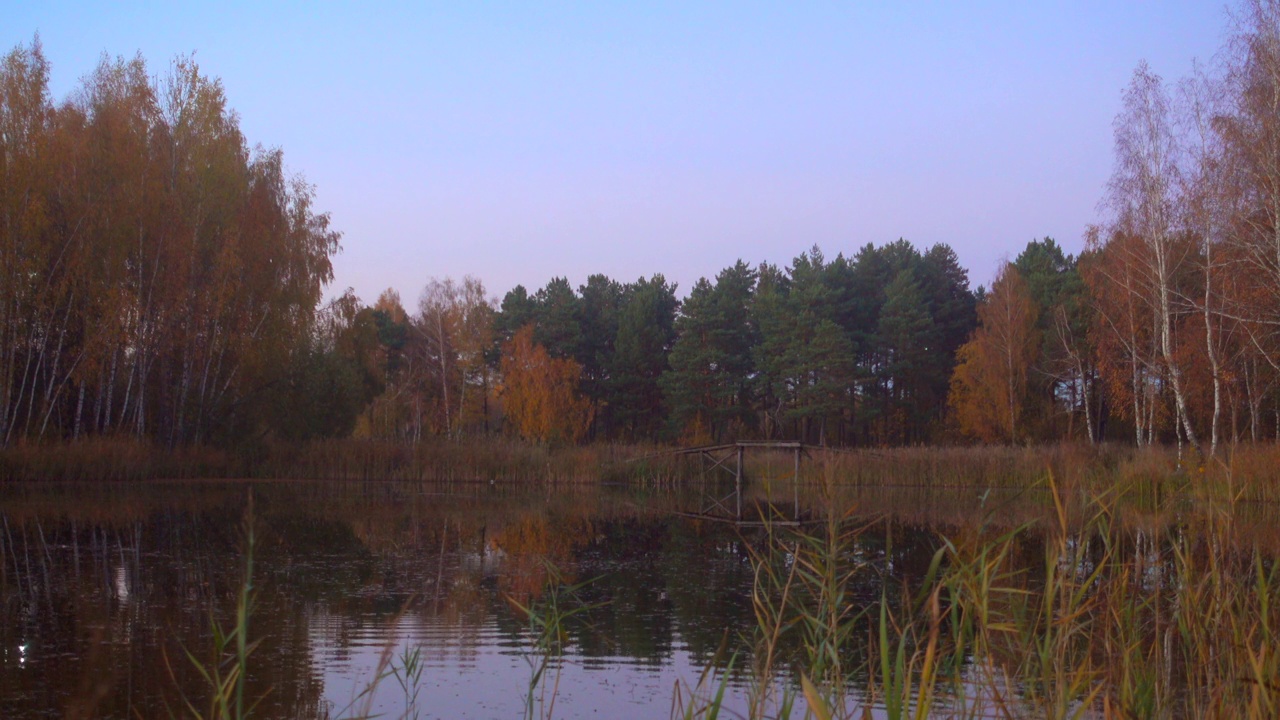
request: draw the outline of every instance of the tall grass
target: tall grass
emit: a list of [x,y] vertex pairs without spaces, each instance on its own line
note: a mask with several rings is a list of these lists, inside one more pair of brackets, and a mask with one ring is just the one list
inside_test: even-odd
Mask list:
[[[255,606],[254,558],[258,542],[253,490],[249,489],[241,527],[244,566],[231,623],[225,625],[210,615],[211,639],[207,657],[201,658],[190,647],[182,650],[200,681],[198,697],[193,697],[183,685],[165,653],[163,661],[178,696],[177,711],[166,704],[170,717],[182,717],[194,720],[248,720],[256,716],[255,709],[270,695],[270,689],[258,697],[247,699],[245,694],[253,654],[263,639],[250,640],[250,626]],[[339,720],[369,720],[386,716],[373,710],[379,687],[393,680],[401,690],[403,710],[396,720],[409,720],[420,716],[419,697],[425,665],[420,648],[407,648],[397,654],[392,642],[383,648],[372,677],[345,707],[335,712],[330,708],[321,709],[320,714],[323,718],[335,717]]]
[[649,446],[602,444],[554,447],[503,437],[480,437],[461,440],[431,439],[415,444],[360,440],[333,440],[299,444],[270,444],[250,469],[256,476],[277,478],[467,481],[508,481],[549,483],[594,482],[611,477],[632,477],[625,460],[652,452]]
[[[804,695],[805,717],[859,718],[872,706],[889,718],[953,717],[1134,718],[1211,717],[1272,718],[1280,714],[1280,653],[1278,641],[1280,574],[1276,561],[1255,547],[1241,550],[1231,539],[1233,513],[1221,507],[1189,516],[1166,533],[1125,530],[1115,517],[1125,489],[1068,491],[1049,474],[1045,490],[1053,506],[1048,523],[1029,523],[1001,532],[985,527],[946,539],[918,585],[898,587],[886,576],[878,602],[848,596],[852,574],[869,571],[850,556],[856,535],[877,530],[854,525],[841,510],[816,527],[768,533],[768,547],[754,554],[757,672],[750,718],[778,717],[779,704],[759,698],[775,674],[791,675],[787,693]],[[801,652],[788,669],[779,665],[778,650],[790,637]],[[865,637],[866,657],[860,657],[850,638]],[[1028,562],[1028,548],[1039,554],[1039,562]]]
[[[764,545],[751,551],[754,579],[752,597],[756,626],[752,641],[755,661],[748,700],[749,718],[788,717],[799,708],[805,717],[826,718],[860,717],[869,704],[878,704],[890,718],[925,717],[931,708],[938,669],[941,631],[940,586],[934,584],[943,558],[940,551],[933,559],[924,585],[933,588],[913,597],[904,590],[902,599],[888,597],[897,590],[890,579],[857,548],[862,535],[883,529],[878,519],[867,520],[851,505],[841,506],[833,472],[827,471],[819,488],[822,511],[817,523],[793,524],[774,506],[766,504],[760,508],[765,537]],[[882,588],[879,602],[870,602],[857,591],[869,580]],[[923,626],[913,619],[928,610]],[[779,682],[779,676],[789,676],[794,682]]]
[[[1237,447],[1200,466],[1183,467],[1169,450],[1067,445],[1037,448],[911,448],[879,451],[813,452],[800,477],[815,524],[785,522],[800,509],[762,503],[764,542],[752,545],[754,623],[747,653],[723,653],[746,668],[748,717],[860,718],[869,707],[890,718],[941,716],[1081,718],[1280,717],[1280,564],[1249,535],[1256,530],[1240,522],[1245,509],[1280,501],[1280,450],[1272,446]],[[493,437],[469,443],[438,441],[413,446],[357,441],[267,446],[255,459],[202,448],[170,451],[127,440],[95,440],[56,446],[19,446],[0,451],[0,478],[116,479],[239,475],[348,479],[423,479],[583,483],[622,478],[662,487],[698,473],[697,459],[661,457],[651,447],[605,445],[555,449]],[[983,493],[994,485],[1031,489],[1049,505],[1048,519],[1007,528],[994,522],[938,538],[938,551],[924,577],[905,584],[859,549],[859,539],[885,529],[862,518],[845,490],[900,483],[903,477],[924,488],[960,487]],[[207,690],[200,698],[182,698],[181,714],[201,718],[240,719],[251,715],[256,700],[245,697],[245,681],[255,645],[248,634],[253,602],[251,518],[246,520],[246,572],[231,625],[213,624],[210,653],[192,661]],[[552,573],[551,606],[523,608],[537,637],[526,708],[543,717],[553,713],[564,619],[577,612],[553,602],[576,589]],[[680,717],[713,717],[720,713],[732,671],[712,667],[672,705]],[[372,685],[394,678],[410,707],[416,706],[421,667],[412,650],[385,660]],[[749,454],[747,478],[768,479],[790,473],[787,459]],[[1117,519],[1150,512],[1174,519],[1151,527]],[[869,583],[880,589],[873,598],[857,589]]]
[[[182,693],[180,699],[188,717],[200,720],[244,720],[250,716],[262,697],[246,706],[244,693],[250,658],[260,641],[249,641],[249,625],[255,598],[253,575],[254,552],[256,541],[253,495],[250,490],[242,524],[244,569],[238,593],[233,623],[226,627],[211,616],[212,643],[210,660],[202,660],[189,649],[183,649],[187,658],[205,684],[208,695],[206,709],[201,710],[193,699]],[[165,663],[171,678],[177,686],[176,675],[166,655]]]
[[[198,446],[174,448],[134,438],[97,438],[68,442],[20,444],[0,450],[0,481],[117,481],[162,479],[213,478],[385,480],[472,481],[511,481],[545,483],[580,483],[658,478],[667,483],[677,476],[677,464],[656,454],[654,446],[610,444],[552,447],[511,438],[493,436],[461,439],[432,438],[416,444],[373,440],[321,440],[298,443],[261,441],[233,449]],[[629,461],[651,455],[637,464]]]
[[236,476],[238,468],[233,454],[204,445],[169,449],[149,441],[123,437],[96,437],[77,441],[49,443],[32,443],[22,442],[0,450],[0,481],[121,481],[166,478],[199,478]]
[[543,591],[540,597],[524,605],[508,594],[507,599],[526,619],[532,644],[525,658],[530,664],[530,676],[525,697],[525,720],[550,720],[553,716],[561,675],[564,651],[569,639],[568,624],[603,604],[584,602],[581,597],[581,591],[595,580],[590,580],[569,584],[555,564],[544,560],[545,576]]
[[[289,443],[262,439],[232,449],[207,446],[166,447],[149,441],[125,437],[98,437],[75,441],[18,444],[0,450],[0,481],[64,480],[89,481],[208,478],[309,479],[516,482],[541,484],[623,482],[661,488],[731,479],[723,470],[707,471],[698,456],[672,456],[669,448],[655,445],[602,443],[552,447],[503,436],[481,436],[458,439],[429,438],[417,443],[347,439]],[[1157,509],[1170,500],[1187,498],[1255,502],[1280,502],[1280,444],[1227,445],[1216,457],[1187,465],[1174,448],[1135,448],[1123,445],[1067,443],[1028,447],[1001,446],[807,450],[801,465],[801,479],[816,486],[830,478],[843,487],[919,486],[929,488],[974,489],[1043,487],[1049,474],[1068,494],[1124,487],[1128,503]],[[752,451],[746,454],[744,473],[749,482],[791,475],[794,462],[789,452]]]

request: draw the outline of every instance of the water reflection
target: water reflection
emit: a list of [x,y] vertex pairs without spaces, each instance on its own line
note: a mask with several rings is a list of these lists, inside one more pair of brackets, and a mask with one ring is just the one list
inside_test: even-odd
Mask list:
[[[555,711],[559,717],[666,716],[676,682],[692,683],[726,645],[739,652],[738,671],[750,665],[748,640],[753,627],[751,550],[765,544],[764,530],[678,515],[699,507],[697,492],[644,492],[608,487],[533,489],[519,486],[277,482],[253,485],[257,518],[256,603],[249,636],[262,640],[251,661],[247,692],[265,717],[336,717],[366,708],[398,717],[413,700],[397,682],[383,681],[371,695],[365,692],[385,663],[420,648],[423,667],[415,706],[426,717],[509,717],[521,715],[533,663],[533,637],[518,607],[536,600],[547,584],[547,562],[555,563],[569,583],[584,581],[580,601],[594,608],[570,625]],[[0,717],[157,717],[179,708],[184,696],[200,707],[208,691],[186,653],[211,663],[212,622],[231,619],[242,576],[242,521],[249,485],[226,481],[207,483],[11,486],[0,489]],[[1034,493],[946,495],[912,487],[895,491],[848,490],[837,502],[886,519],[852,545],[850,559],[869,569],[855,576],[849,601],[869,606],[881,596],[885,581],[919,583],[938,545],[938,532],[956,539],[1015,526],[1051,512]],[[1136,514],[1130,552],[1143,563],[1142,582],[1157,588],[1162,580],[1161,537],[1184,519],[1168,513]],[[1043,565],[1043,548],[1031,534],[1015,549],[1027,569]],[[784,490],[790,514],[817,518],[820,502]],[[1244,517],[1238,524],[1252,541],[1269,540]]]

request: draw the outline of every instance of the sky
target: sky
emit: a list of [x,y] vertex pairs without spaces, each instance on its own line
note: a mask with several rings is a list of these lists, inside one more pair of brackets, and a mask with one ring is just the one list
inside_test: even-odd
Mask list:
[[1227,7],[1213,2],[1150,1],[974,2],[323,3],[229,2],[71,3],[0,0],[0,52],[39,35],[51,67],[54,99],[66,99],[104,56],[142,54],[157,75],[179,54],[193,54],[203,73],[220,79],[250,143],[283,149],[287,166],[316,187],[316,205],[344,235],[329,296],[350,287],[369,304],[391,286],[411,310],[428,279],[474,275],[498,298],[519,283],[532,291],[563,275],[576,287],[596,272],[624,282],[661,273],[685,294],[699,277],[710,277],[739,259],[783,265],[815,244],[829,257],[904,238],[923,250],[939,242],[952,246],[976,287],[1034,239],[1049,236],[1076,254],[1086,226],[1104,219],[1098,206],[1112,169],[1113,123],[1124,87],[1140,60],[1171,82],[1215,58],[1230,28]]

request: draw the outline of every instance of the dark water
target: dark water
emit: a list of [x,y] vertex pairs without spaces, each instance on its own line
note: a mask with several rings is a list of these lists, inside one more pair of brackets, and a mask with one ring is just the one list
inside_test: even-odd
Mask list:
[[[688,517],[706,502],[697,491],[647,492],[611,487],[533,489],[517,486],[307,482],[248,483],[225,481],[92,486],[76,485],[0,487],[0,717],[166,717],[184,713],[185,699],[204,712],[211,691],[187,653],[207,667],[214,665],[214,623],[230,628],[245,571],[245,508],[253,501],[255,595],[248,638],[259,641],[250,659],[247,698],[258,701],[257,717],[352,717],[371,710],[385,717],[506,718],[523,716],[531,676],[540,659],[529,623],[518,605],[545,605],[551,587],[584,583],[561,607],[579,612],[565,623],[564,655],[544,675],[549,681],[535,693],[535,716],[553,708],[556,718],[667,717],[677,690],[686,695],[707,666],[748,665],[753,615],[751,550],[764,544],[762,528]],[[943,534],[959,533],[989,512],[992,497],[908,490],[855,493],[839,501],[878,521],[859,537],[852,551],[868,569],[854,582],[850,603],[870,603],[880,597],[885,577],[895,584],[921,578]],[[1046,510],[1035,498],[1021,497],[1004,505],[999,523],[1020,523]],[[814,518],[823,508],[788,491],[784,512]],[[742,710],[745,678],[735,679],[728,705]],[[416,655],[419,671],[406,679],[402,667]],[[381,668],[401,673],[373,683]]]

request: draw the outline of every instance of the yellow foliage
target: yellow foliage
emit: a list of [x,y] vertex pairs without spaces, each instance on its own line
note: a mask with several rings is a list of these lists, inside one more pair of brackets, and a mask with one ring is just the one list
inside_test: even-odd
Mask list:
[[964,434],[985,442],[1018,441],[1019,425],[1027,393],[1027,375],[1036,356],[1038,339],[1035,326],[1038,311],[1017,269],[1007,263],[999,270],[990,294],[978,309],[980,324],[969,341],[958,350],[956,368],[952,377],[948,402],[959,428]]
[[551,358],[544,347],[532,341],[533,326],[525,326],[506,344],[502,360],[502,394],[507,419],[521,436],[535,441],[576,443],[585,435],[592,418],[592,409],[589,401],[577,391],[582,366],[569,358]]

